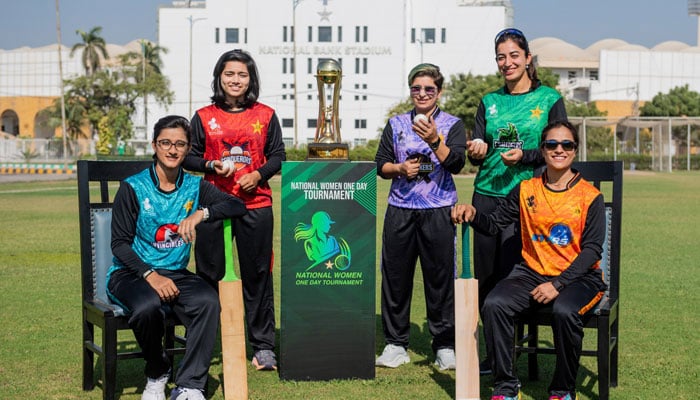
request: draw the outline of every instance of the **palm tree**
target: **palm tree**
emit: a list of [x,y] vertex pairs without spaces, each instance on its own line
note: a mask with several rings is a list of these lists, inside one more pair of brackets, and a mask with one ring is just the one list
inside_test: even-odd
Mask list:
[[162,65],[161,53],[167,55],[168,49],[146,40],[141,40],[141,53],[131,52],[127,53],[122,59],[122,64],[127,64],[131,61],[138,61],[141,69],[141,74],[135,74],[135,80],[143,85],[142,93],[144,102],[144,126],[148,129],[148,104],[147,75],[151,76],[152,73],[156,75],[162,75],[161,69]]
[[100,54],[105,59],[109,58],[106,48],[106,42],[100,35],[102,27],[93,27],[88,33],[77,29],[76,34],[80,35],[82,39],[82,43],[77,43],[72,47],[70,55],[73,56],[75,52],[81,49],[83,50],[82,57],[82,62],[87,75],[91,75],[100,68]]

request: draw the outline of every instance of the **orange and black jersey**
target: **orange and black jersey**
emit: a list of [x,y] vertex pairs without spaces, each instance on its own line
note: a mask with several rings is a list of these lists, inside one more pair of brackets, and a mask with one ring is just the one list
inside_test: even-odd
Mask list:
[[545,174],[522,182],[511,191],[504,202],[489,216],[477,212],[472,224],[477,229],[494,234],[514,222],[519,221],[523,246],[522,257],[524,264],[540,275],[554,277],[558,283],[564,286],[599,267],[605,235],[605,208],[602,194],[593,185],[586,181],[578,173],[565,190],[554,191],[545,185]]

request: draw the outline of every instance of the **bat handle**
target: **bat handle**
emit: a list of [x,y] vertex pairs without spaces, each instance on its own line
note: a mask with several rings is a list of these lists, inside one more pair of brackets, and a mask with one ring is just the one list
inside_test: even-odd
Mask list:
[[225,274],[221,281],[229,282],[238,280],[235,270],[233,262],[233,247],[232,236],[231,219],[224,219],[223,222],[224,250],[225,260]]
[[465,221],[462,225],[462,272],[459,278],[468,279],[473,277],[471,272],[470,259],[470,239],[469,224]]

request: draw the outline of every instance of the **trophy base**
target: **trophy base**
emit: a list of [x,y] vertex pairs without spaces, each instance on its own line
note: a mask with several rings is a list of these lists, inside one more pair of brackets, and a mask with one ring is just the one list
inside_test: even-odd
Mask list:
[[306,161],[349,161],[349,152],[348,145],[344,143],[311,143],[306,146],[308,151]]

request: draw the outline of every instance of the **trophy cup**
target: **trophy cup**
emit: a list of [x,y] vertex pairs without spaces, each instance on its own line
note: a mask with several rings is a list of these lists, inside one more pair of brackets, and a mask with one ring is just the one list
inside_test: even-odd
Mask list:
[[[319,105],[319,111],[316,131],[314,142],[308,145],[307,161],[349,161],[349,156],[348,145],[341,142],[339,115],[338,112],[339,98],[342,76],[342,70],[338,62],[332,59],[327,59],[320,62],[317,67],[317,77]],[[332,103],[327,106],[327,91],[332,93]]]

